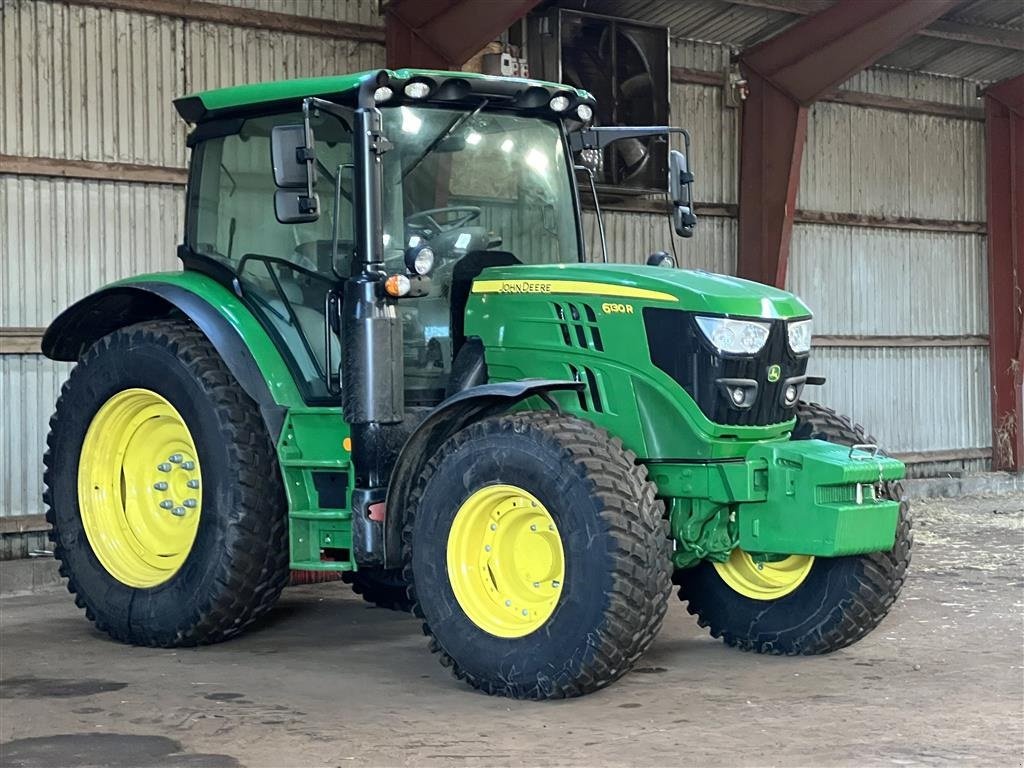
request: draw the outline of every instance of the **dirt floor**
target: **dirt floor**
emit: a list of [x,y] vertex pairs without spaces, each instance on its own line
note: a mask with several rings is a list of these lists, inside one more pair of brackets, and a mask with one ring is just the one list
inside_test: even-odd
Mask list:
[[267,623],[234,642],[198,650],[164,651],[124,647],[96,633],[63,592],[0,600],[0,766],[103,765],[115,766],[580,765],[965,765],[1024,765],[1024,528],[1024,495],[918,502],[914,562],[902,599],[882,627],[860,644],[830,656],[798,659],[760,657],[734,651],[709,638],[675,600],[659,639],[633,672],[611,688],[582,699],[544,704],[488,698],[459,683],[428,653],[417,620],[363,605],[342,585],[290,588]]

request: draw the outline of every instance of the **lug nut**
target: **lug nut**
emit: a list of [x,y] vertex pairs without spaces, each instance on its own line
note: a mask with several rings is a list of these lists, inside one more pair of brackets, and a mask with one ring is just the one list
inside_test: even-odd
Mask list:
[[175,507],[172,511],[173,516],[182,517],[186,515],[186,511],[184,507]]
[[158,491],[166,491],[168,488],[168,483],[163,481],[159,481],[154,484],[153,488]]
[[557,580],[553,580],[551,583],[552,588],[556,589],[560,587],[560,582]]
[[512,603],[512,601],[510,600],[506,600],[505,603],[506,607],[511,607]]
[[193,489],[199,489],[199,481],[195,479],[190,479],[186,484],[188,488]]
[[491,551],[492,548],[491,545],[485,545],[485,551]]
[[195,508],[198,504],[197,500],[193,498],[189,498],[183,502],[184,506],[188,508]]
[[171,465],[165,462],[157,465],[157,469],[162,472],[171,472]]
[[495,523],[491,523],[490,526],[490,530],[494,531],[497,530],[497,526]]
[[534,524],[530,526],[530,530],[535,532],[536,530],[537,532],[537,526]]
[[171,509],[174,505],[171,500],[164,500],[159,503],[160,507],[164,509]]
[[540,582],[533,582],[533,587],[535,588],[539,588],[540,586]]
[[184,470],[192,471],[195,467],[195,463],[192,461],[186,461],[181,465]]
[[524,616],[528,616],[529,614],[529,613],[527,609],[523,609],[522,611],[522,615]]
[[172,463],[181,463],[183,459],[181,454],[176,453],[171,455],[168,460]]

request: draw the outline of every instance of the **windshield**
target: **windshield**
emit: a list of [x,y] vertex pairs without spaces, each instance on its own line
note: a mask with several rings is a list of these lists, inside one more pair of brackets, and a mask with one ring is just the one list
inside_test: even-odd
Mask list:
[[395,146],[384,155],[383,221],[386,261],[401,263],[404,248],[425,240],[433,247],[437,266],[449,263],[475,251],[504,251],[523,264],[578,262],[580,257],[570,170],[558,124],[549,121],[506,114],[405,106],[383,109],[385,133]]

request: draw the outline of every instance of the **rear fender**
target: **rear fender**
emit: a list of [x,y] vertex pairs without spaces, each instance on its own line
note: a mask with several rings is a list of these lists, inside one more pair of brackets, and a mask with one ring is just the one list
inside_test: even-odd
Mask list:
[[406,520],[406,509],[410,493],[430,458],[445,440],[472,423],[508,410],[515,405],[532,396],[546,397],[549,392],[567,390],[580,391],[584,385],[574,381],[537,379],[528,379],[517,381],[487,384],[468,388],[448,398],[435,408],[417,427],[407,439],[395,462],[386,498],[384,528],[384,568],[400,568],[402,561],[402,533]]
[[42,353],[52,360],[76,361],[89,346],[105,335],[132,324],[179,314],[188,318],[204,333],[247,395],[258,404],[271,437],[277,443],[287,408],[302,405],[303,401],[290,370],[269,336],[249,309],[239,298],[215,280],[199,273],[186,271],[141,276],[110,285],[76,302],[59,315],[46,330],[41,343]]

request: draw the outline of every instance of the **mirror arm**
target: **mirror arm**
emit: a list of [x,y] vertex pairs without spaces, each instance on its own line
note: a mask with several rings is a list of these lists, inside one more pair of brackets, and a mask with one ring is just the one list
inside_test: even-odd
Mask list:
[[301,213],[318,214],[316,198],[314,196],[315,174],[315,146],[313,132],[310,119],[311,100],[307,98],[303,102],[303,122],[305,138],[305,147],[296,153],[296,159],[306,163],[307,186],[305,199],[299,201],[299,209]]
[[603,220],[603,215],[601,210],[596,187],[595,176],[593,170],[584,165],[573,165],[575,170],[584,172],[588,175],[590,188],[593,196],[595,206],[595,210],[598,222],[599,234],[602,250],[602,263],[607,263],[608,261],[605,230]]
[[685,129],[671,126],[598,126],[573,132],[569,137],[570,147],[574,152],[584,149],[601,149],[616,141],[628,138],[636,138],[681,133],[684,137],[684,144],[689,148],[689,134]]

